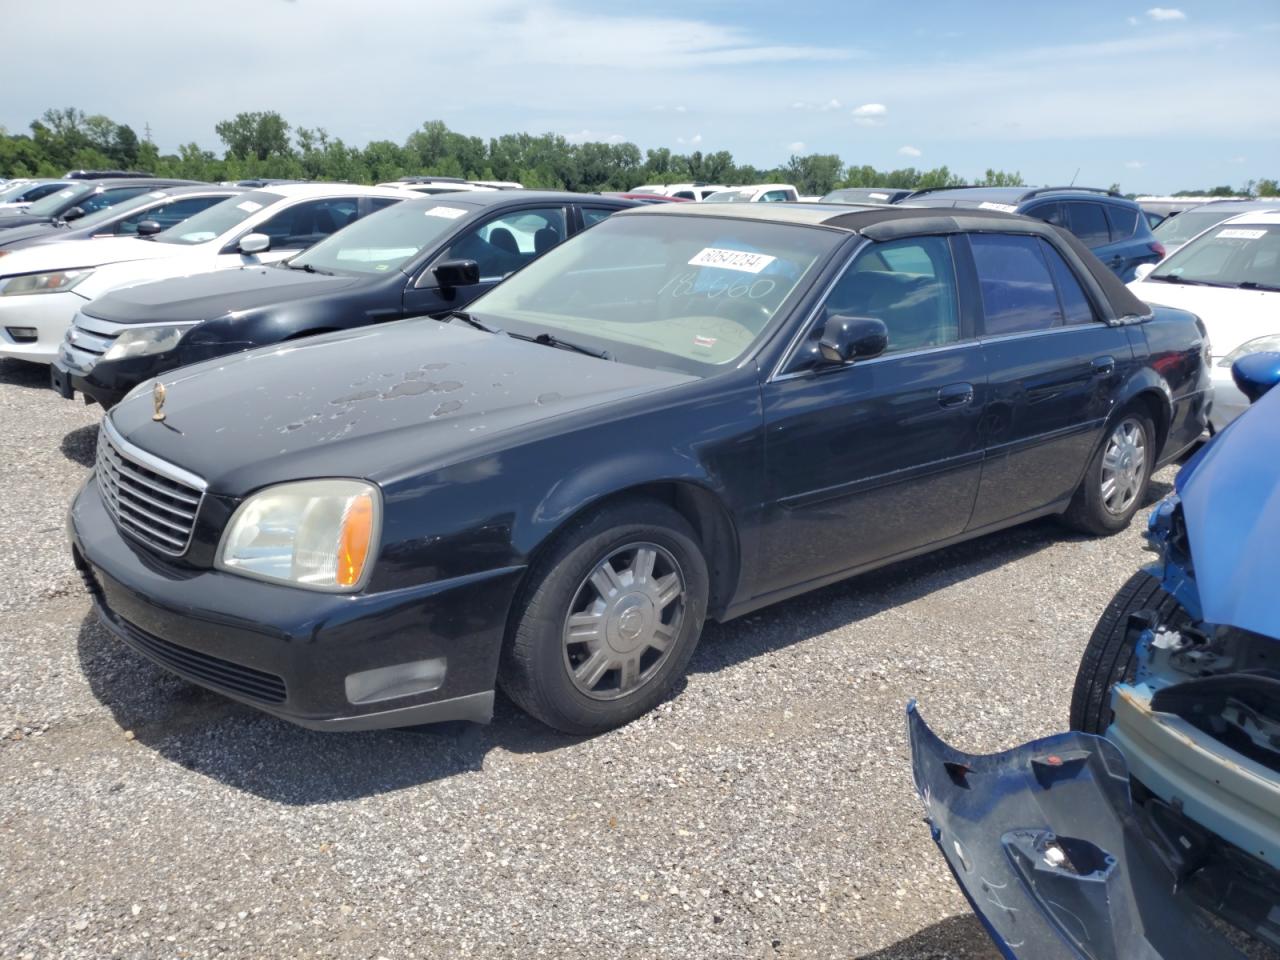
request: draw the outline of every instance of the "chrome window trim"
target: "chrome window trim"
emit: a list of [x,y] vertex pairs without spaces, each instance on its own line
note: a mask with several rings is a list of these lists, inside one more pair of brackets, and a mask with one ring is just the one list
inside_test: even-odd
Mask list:
[[177,483],[183,484],[197,490],[202,496],[207,490],[207,481],[197,475],[165,461],[127,441],[122,437],[108,416],[103,419],[103,428],[116,448],[152,471]]
[[971,338],[934,346],[886,353],[875,357],[843,364],[832,364],[828,366],[812,367],[783,373],[773,378],[770,382],[785,382],[789,380],[807,376],[822,375],[840,370],[861,369],[867,366],[883,362],[931,354],[946,350],[974,348],[981,346],[982,340]]

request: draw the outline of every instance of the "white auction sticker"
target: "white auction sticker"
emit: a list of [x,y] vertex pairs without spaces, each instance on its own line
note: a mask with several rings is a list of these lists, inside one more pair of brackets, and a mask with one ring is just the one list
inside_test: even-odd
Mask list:
[[889,195],[885,193],[877,192],[873,192],[869,193],[869,198],[885,200],[889,199]]
[[262,204],[249,200],[238,203],[237,208],[251,214],[258,211],[262,208]]
[[1267,232],[1265,229],[1252,229],[1230,228],[1222,230],[1216,234],[1216,238],[1225,239],[1232,239],[1253,240],[1260,239],[1266,236]]
[[726,269],[754,274],[758,274],[777,258],[770,255],[736,250],[716,248],[705,248],[688,261],[688,265]]
[[150,197],[158,199],[167,196],[167,193],[163,191],[154,191],[149,194]]
[[447,206],[435,206],[425,211],[423,215],[443,218],[451,220],[456,219],[465,215],[467,211],[465,209]]
[[1018,210],[1016,206],[993,202],[982,202],[978,205],[980,209],[995,210],[1010,213],[1014,213]]

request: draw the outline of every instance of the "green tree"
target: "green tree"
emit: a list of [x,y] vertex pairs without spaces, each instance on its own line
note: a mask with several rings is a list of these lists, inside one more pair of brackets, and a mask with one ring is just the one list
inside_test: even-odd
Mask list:
[[255,158],[259,161],[265,161],[274,156],[285,157],[292,155],[289,136],[290,125],[275,111],[238,113],[232,120],[221,121],[215,125],[215,132],[226,146],[228,158],[243,160]]

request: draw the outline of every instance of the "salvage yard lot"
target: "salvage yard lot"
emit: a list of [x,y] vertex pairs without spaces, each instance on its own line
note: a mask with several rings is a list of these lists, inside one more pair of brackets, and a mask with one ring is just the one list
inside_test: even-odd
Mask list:
[[[902,709],[912,696],[939,734],[963,750],[991,752],[1064,729],[1075,668],[1094,622],[1116,589],[1143,561],[1140,517],[1128,531],[1108,539],[1086,539],[1044,520],[810,594],[706,632],[677,696],[627,728],[584,741],[555,734],[500,700],[494,724],[327,736],[297,728],[170,677],[105,634],[72,568],[63,530],[66,504],[89,472],[101,409],[65,402],[47,388],[47,369],[0,360],[0,537],[7,560],[0,601],[0,957],[402,957],[445,956],[650,957],[996,957],[933,846],[911,785]],[[1168,492],[1172,470],[1153,480],[1152,499]]]

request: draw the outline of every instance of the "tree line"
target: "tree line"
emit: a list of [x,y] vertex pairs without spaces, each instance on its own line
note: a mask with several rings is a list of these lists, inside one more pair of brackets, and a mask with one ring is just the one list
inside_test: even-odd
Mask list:
[[[0,129],[0,177],[59,176],[71,169],[118,168],[147,170],[159,176],[206,181],[227,181],[261,177],[375,183],[413,174],[518,181],[527,187],[579,191],[627,190],[641,184],[692,181],[733,184],[782,181],[794,184],[805,195],[820,195],[839,187],[941,187],[972,183],[989,186],[1022,186],[1020,173],[989,169],[975,179],[963,178],[948,168],[879,170],[869,165],[846,164],[837,154],[792,155],[783,165],[768,169],[737,163],[729,151],[674,153],[666,148],[644,150],[632,143],[570,142],[560,134],[511,133],[488,139],[456,133],[441,121],[426,121],[401,144],[379,139],[362,146],[349,145],[321,128],[293,127],[276,111],[244,112],[216,124],[214,131],[224,148],[221,156],[193,142],[181,145],[176,153],[162,154],[149,137],[140,138],[133,127],[71,107],[47,110],[30,124],[30,134],[11,134]],[[1275,196],[1276,180],[1251,181],[1242,191]]]

